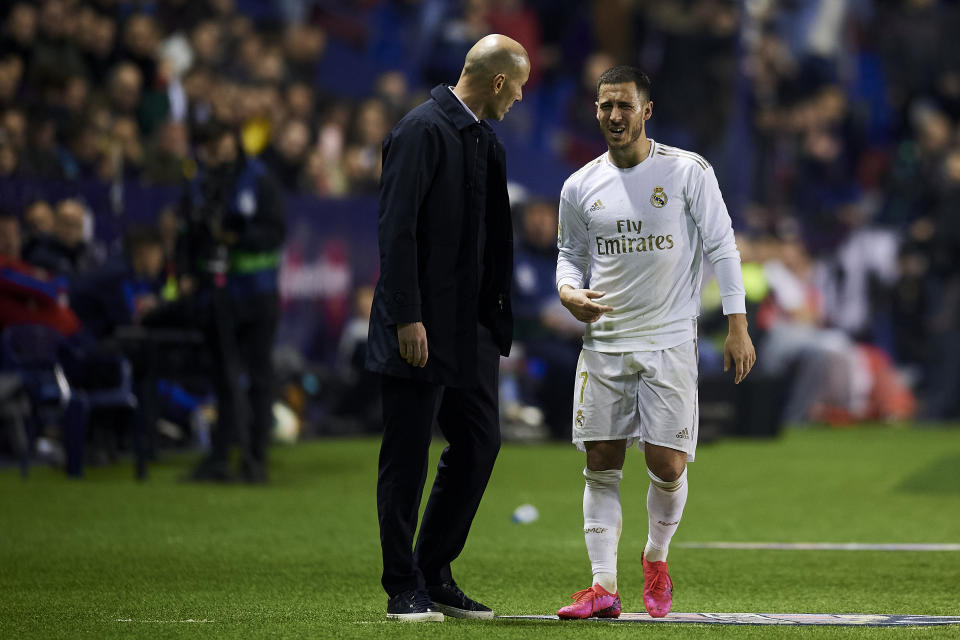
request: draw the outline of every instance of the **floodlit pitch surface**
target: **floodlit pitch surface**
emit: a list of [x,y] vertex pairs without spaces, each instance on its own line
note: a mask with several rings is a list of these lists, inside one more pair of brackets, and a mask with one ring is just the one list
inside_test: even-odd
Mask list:
[[[379,562],[375,499],[376,439],[314,442],[275,450],[274,483],[268,487],[185,486],[175,481],[191,460],[167,455],[146,484],[136,485],[129,466],[90,470],[85,481],[70,481],[57,472],[39,468],[23,483],[12,468],[0,471],[0,638],[353,638],[602,638],[606,637],[705,638],[960,638],[960,625],[884,628],[856,626],[785,626],[651,622],[613,624],[532,619],[499,619],[487,622],[448,621],[435,626],[385,623],[385,597],[378,588]],[[817,429],[790,432],[777,441],[727,441],[701,448],[690,472],[691,497],[670,558],[676,586],[675,611],[691,613],[818,614],[960,616],[960,551],[902,551],[793,548],[779,543],[960,544],[960,429],[880,428],[836,431]],[[453,570],[465,590],[507,616],[550,616],[590,580],[581,531],[582,458],[571,445],[505,446],[464,554]],[[645,537],[645,476],[639,451],[629,452],[623,485],[624,529],[620,553],[620,587],[625,612],[642,612],[640,554]],[[537,505],[541,518],[528,526],[510,523],[512,510],[523,502]],[[777,549],[693,548],[678,544],[725,543],[777,543]]]

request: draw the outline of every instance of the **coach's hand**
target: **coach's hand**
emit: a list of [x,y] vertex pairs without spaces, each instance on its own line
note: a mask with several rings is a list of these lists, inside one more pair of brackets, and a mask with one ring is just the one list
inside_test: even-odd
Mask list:
[[752,368],[756,361],[756,353],[751,339],[747,330],[746,314],[732,314],[728,316],[729,330],[724,347],[724,372],[728,371],[732,362],[735,366],[735,384],[739,384],[747,375]]
[[569,285],[565,285],[559,290],[561,302],[577,320],[587,323],[592,323],[596,321],[605,313],[614,310],[611,306],[596,303],[592,300],[602,298],[606,293],[585,289],[575,289]]
[[422,368],[427,364],[428,354],[427,340],[425,328],[421,321],[411,323],[401,323],[397,325],[397,331],[400,355],[407,362],[412,366]]

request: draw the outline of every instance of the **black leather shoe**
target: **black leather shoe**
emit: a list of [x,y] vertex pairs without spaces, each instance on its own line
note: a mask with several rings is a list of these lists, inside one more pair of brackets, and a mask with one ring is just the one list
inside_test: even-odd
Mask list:
[[244,460],[241,465],[240,470],[240,479],[244,482],[250,484],[268,484],[269,479],[266,465],[262,463],[249,460]]
[[181,478],[182,482],[209,483],[230,483],[235,482],[236,478],[229,470],[228,466],[224,463],[216,462],[208,458],[202,461],[190,472]]
[[494,613],[490,608],[467,597],[452,580],[438,585],[428,587],[428,595],[439,611],[448,616],[458,618],[483,619],[490,619],[494,617]]
[[387,619],[406,622],[440,622],[444,621],[444,616],[433,603],[425,590],[419,589],[401,593],[389,599],[387,607]]

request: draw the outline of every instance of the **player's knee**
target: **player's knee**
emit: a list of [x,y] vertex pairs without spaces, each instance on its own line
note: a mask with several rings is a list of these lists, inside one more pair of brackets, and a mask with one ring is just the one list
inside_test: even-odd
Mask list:
[[648,473],[653,483],[667,490],[674,490],[679,484],[686,468],[685,463],[678,463],[674,462],[662,465],[655,468],[648,466]]
[[686,467],[687,454],[682,451],[656,445],[647,444],[645,448],[645,459],[648,470],[654,475],[666,482],[674,482],[682,475]]

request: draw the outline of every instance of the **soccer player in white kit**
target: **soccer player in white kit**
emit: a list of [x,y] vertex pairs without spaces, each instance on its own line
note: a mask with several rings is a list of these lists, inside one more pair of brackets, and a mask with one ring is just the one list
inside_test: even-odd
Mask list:
[[730,329],[724,347],[724,370],[734,364],[736,384],[745,378],[757,358],[748,332],[740,260],[729,217],[712,166],[697,154],[664,145],[646,137],[645,122],[652,114],[650,78],[634,67],[616,66],[603,73],[598,81],[597,116],[609,150],[573,174],[563,185],[559,212],[557,286],[562,303],[586,328],[574,386],[573,441],[585,453],[584,534],[593,573],[592,586],[573,595],[574,603],[557,611],[560,618],[619,617],[621,608],[617,584],[617,553],[622,521],[619,488],[626,449],[637,443],[643,450],[650,479],[647,501],[649,533],[641,560],[644,573],[644,605],[650,616],[663,617],[671,610],[673,585],[667,569],[668,546],[681,518],[688,491],[686,463],[694,460],[698,425],[696,325],[704,254],[714,267]]

